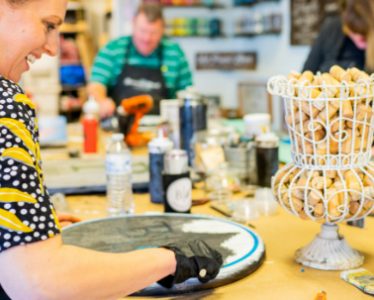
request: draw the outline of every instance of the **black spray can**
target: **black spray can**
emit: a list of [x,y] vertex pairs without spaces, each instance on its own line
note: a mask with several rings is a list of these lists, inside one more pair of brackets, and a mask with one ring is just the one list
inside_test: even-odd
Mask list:
[[271,133],[265,133],[267,134],[262,134],[256,137],[255,143],[256,147],[256,159],[257,173],[258,185],[264,187],[271,187],[271,179],[273,175],[277,172],[279,163],[278,156],[279,138],[275,134]]
[[192,184],[188,167],[188,160],[186,151],[177,149],[175,149],[166,153],[164,157],[163,188],[164,187],[164,212],[183,213],[190,213],[192,201]]
[[194,158],[194,148],[192,144],[194,136],[199,132],[207,130],[207,105],[202,97],[199,95],[190,91],[186,91],[177,95],[181,97],[180,108],[180,130],[181,148],[187,151],[188,158],[188,162],[190,166],[193,164]]
[[163,136],[163,133],[160,129],[158,137],[151,140],[148,145],[149,157],[149,169],[150,177],[149,190],[151,202],[156,203],[163,203],[164,198],[163,181],[162,174],[164,167],[164,157],[165,153],[173,148],[173,144],[171,140]]

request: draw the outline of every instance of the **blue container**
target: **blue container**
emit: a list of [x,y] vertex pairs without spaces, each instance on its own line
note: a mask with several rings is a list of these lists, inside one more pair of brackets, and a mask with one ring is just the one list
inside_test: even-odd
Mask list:
[[207,106],[205,102],[192,96],[186,94],[183,100],[183,103],[180,107],[180,121],[181,143],[181,148],[187,152],[188,158],[188,162],[190,166],[193,164],[194,158],[193,140],[195,133],[199,131],[203,131],[207,129]]
[[78,86],[83,85],[84,85],[86,81],[85,78],[85,73],[84,69],[82,65],[66,65],[60,67],[60,81],[62,85]]
[[148,145],[149,153],[149,167],[150,177],[149,190],[151,202],[156,203],[163,203],[164,197],[163,183],[162,174],[164,167],[164,157],[165,153],[173,148],[173,144],[171,140],[167,138],[163,137],[161,130],[158,137],[150,141]]

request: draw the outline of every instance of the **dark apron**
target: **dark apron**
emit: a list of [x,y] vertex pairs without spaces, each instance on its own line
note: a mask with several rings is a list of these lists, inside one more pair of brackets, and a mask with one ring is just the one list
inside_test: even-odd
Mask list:
[[162,47],[158,48],[160,65],[158,68],[154,69],[148,67],[134,66],[129,65],[129,56],[132,42],[130,42],[127,47],[125,55],[125,60],[123,68],[114,87],[109,90],[108,95],[115,101],[117,106],[119,106],[122,99],[144,94],[152,95],[154,101],[152,110],[147,114],[159,114],[160,101],[167,98],[167,91],[162,72]]

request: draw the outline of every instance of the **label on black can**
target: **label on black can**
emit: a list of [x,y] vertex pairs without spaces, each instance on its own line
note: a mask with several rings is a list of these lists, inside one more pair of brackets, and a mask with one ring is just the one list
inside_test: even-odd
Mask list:
[[167,200],[170,207],[174,210],[179,212],[183,212],[188,211],[191,207],[191,188],[192,190],[191,180],[188,178],[180,178],[170,184],[167,191]]
[[191,180],[189,176],[189,172],[184,173],[172,175],[173,174],[164,174],[163,179],[165,200],[164,203],[165,212],[184,213],[189,213],[191,208],[192,200],[192,184]]

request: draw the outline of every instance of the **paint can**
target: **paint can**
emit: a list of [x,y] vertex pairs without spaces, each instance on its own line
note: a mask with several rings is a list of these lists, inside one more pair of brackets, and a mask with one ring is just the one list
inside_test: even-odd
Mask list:
[[201,136],[203,131],[204,133],[207,128],[207,105],[201,95],[190,89],[182,92],[177,95],[181,99],[179,111],[180,115],[180,136],[181,148],[187,152],[188,158],[188,162],[191,167],[194,161],[194,150],[193,143],[194,139],[196,140],[197,136]]
[[163,185],[164,189],[164,212],[183,213],[190,213],[192,202],[192,183],[190,177],[187,152],[180,149],[174,149],[165,153],[164,160]]
[[277,172],[279,163],[278,156],[279,138],[272,132],[264,134],[257,136],[255,141],[256,147],[256,160],[258,185],[264,187],[271,187],[271,179],[273,175]]

